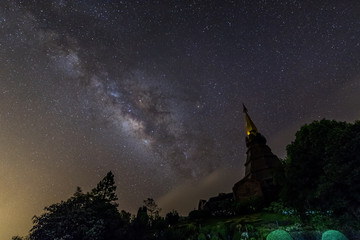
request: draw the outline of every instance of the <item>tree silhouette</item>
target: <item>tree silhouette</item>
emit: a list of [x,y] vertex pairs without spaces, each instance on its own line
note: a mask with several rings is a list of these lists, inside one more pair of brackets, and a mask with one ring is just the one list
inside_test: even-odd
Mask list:
[[360,122],[350,123],[325,120],[321,120],[302,127],[296,134],[296,139],[287,147],[286,176],[282,196],[287,202],[303,214],[308,210],[319,210],[323,211],[330,210],[338,216],[348,213],[356,218],[360,218]]
[[171,226],[176,225],[179,221],[179,213],[175,210],[174,210],[170,212],[166,214],[166,215],[165,219],[167,224]]
[[147,209],[148,212],[151,219],[155,219],[158,218],[161,210],[156,203],[153,198],[146,198],[148,199],[144,200],[144,204]]
[[91,239],[95,240],[108,239],[113,234],[112,232],[118,227],[121,222],[121,217],[117,209],[118,204],[114,202],[117,198],[115,191],[116,189],[113,173],[109,172],[90,193],[85,193],[78,187],[74,195],[67,200],[45,207],[45,211],[42,215],[33,217],[34,226],[30,231],[30,239],[38,240],[57,239]]
[[97,199],[111,203],[113,205],[119,205],[114,201],[118,200],[116,193],[116,187],[113,173],[111,171],[107,173],[107,174],[97,185],[97,187],[92,190],[91,193],[92,196]]

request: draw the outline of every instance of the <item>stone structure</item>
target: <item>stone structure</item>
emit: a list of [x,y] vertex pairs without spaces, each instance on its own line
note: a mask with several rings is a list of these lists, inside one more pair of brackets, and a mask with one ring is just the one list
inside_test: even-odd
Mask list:
[[246,135],[247,157],[245,164],[245,177],[235,184],[233,188],[234,197],[236,201],[248,200],[260,197],[271,197],[276,189],[276,184],[274,184],[274,170],[280,166],[280,160],[272,153],[270,148],[266,144],[266,139],[258,131],[255,125],[251,119],[245,106],[243,104],[243,110],[245,114],[247,137]]
[[274,170],[281,166],[279,159],[273,154],[271,150],[266,144],[266,139],[258,131],[255,125],[251,119],[245,106],[243,104],[243,110],[245,114],[247,136],[245,140],[247,148],[247,156],[245,164],[245,177],[242,179],[233,186],[233,193],[223,194],[219,194],[219,196],[211,198],[208,201],[204,200],[200,200],[198,207],[199,210],[204,210],[211,211],[222,208],[220,207],[234,201],[239,202],[245,202],[254,199],[263,198],[267,201],[271,201],[277,194],[277,187],[274,181]]
[[234,200],[233,194],[231,193],[219,193],[219,195],[215,197],[212,197],[208,200],[200,200],[198,206],[198,210],[203,210],[212,212],[223,209],[225,207],[230,207]]

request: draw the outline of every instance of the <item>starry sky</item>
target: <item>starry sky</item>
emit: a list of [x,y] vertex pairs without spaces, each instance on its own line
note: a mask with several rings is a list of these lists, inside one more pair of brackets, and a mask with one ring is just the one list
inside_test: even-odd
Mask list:
[[0,0],[0,239],[8,239],[15,235],[26,235],[32,225],[31,216],[41,214],[43,207],[70,197],[79,185],[87,192],[111,170],[115,174],[120,208],[135,213],[145,198],[152,197],[163,209],[163,214],[174,209],[185,215],[196,207],[200,198],[206,199],[221,192],[230,192],[234,183],[244,176],[245,151],[245,123],[241,103],[245,103],[253,120],[275,154],[282,158],[286,156],[285,148],[301,125],[324,118],[353,122],[360,117],[360,2],[356,0],[313,1],[225,0],[121,0],[54,0],[50,1],[30,0]]

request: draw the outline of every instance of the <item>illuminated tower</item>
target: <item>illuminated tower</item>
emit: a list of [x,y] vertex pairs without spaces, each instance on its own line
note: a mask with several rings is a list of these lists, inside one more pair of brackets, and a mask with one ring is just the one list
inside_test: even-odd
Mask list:
[[245,177],[234,185],[233,190],[236,201],[247,200],[256,197],[265,197],[271,195],[275,188],[275,185],[273,179],[274,175],[274,171],[280,164],[279,158],[273,154],[271,150],[266,144],[266,139],[258,131],[255,125],[251,119],[245,106],[243,104],[243,112],[245,113],[246,129],[247,135],[245,140],[247,148],[246,156],[247,155],[245,166]]
[[279,163],[279,159],[272,152],[270,148],[266,145],[266,141],[265,137],[260,134],[257,130],[255,125],[248,114],[246,107],[243,104],[243,112],[245,113],[246,127],[247,134],[246,139],[247,153],[247,158],[245,164],[245,178],[256,179],[260,181],[272,181],[273,175],[273,168]]

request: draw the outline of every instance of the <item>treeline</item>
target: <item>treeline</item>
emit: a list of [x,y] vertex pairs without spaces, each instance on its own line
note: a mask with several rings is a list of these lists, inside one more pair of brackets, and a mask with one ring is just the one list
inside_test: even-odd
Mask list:
[[302,126],[296,134],[296,138],[291,144],[287,146],[287,157],[284,163],[284,176],[282,182],[282,189],[280,197],[286,204],[296,210],[305,221],[310,211],[321,212],[327,215],[331,214],[335,218],[345,224],[345,220],[355,221],[360,222],[360,121],[353,123],[324,120],[319,121],[315,121],[310,124]]
[[53,240],[57,239],[86,240],[93,240],[132,239],[136,240],[167,239],[180,239],[176,235],[182,236],[178,231],[173,230],[172,226],[178,222],[180,217],[178,213],[174,211],[167,213],[165,218],[159,215],[161,209],[157,205],[153,199],[149,198],[144,201],[144,205],[140,207],[135,217],[123,210],[119,211],[117,202],[116,188],[113,174],[110,171],[97,185],[96,187],[89,192],[84,193],[79,187],[72,197],[65,201],[48,206],[42,215],[33,217],[33,225],[28,237],[13,237],[13,240]]
[[[226,204],[216,213],[231,216],[263,211],[270,211],[300,216],[301,224],[312,224],[316,221],[326,227],[337,226],[350,226],[356,229],[360,229],[360,122],[350,123],[325,120],[320,120],[303,126],[296,134],[295,140],[287,146],[287,158],[282,162],[282,166],[275,174],[275,181],[280,184],[281,189],[277,200],[267,205],[260,201],[251,202],[244,205],[234,204]],[[193,229],[179,225],[181,218],[175,210],[166,214],[165,218],[159,215],[160,209],[152,198],[146,199],[143,205],[134,216],[123,210],[119,212],[118,208],[114,175],[110,172],[89,192],[85,193],[79,188],[68,200],[57,203],[45,208],[43,215],[33,217],[33,226],[28,237],[13,237],[14,240],[52,240],[57,239],[94,240],[130,239],[134,240],[197,239],[205,229],[198,226]],[[213,212],[192,211],[185,220],[204,219],[215,216]],[[228,237],[228,232],[235,234],[235,227],[223,226],[223,233],[227,232],[227,239],[236,239]],[[224,239],[217,232],[217,239]],[[203,233],[203,239],[207,239]]]

